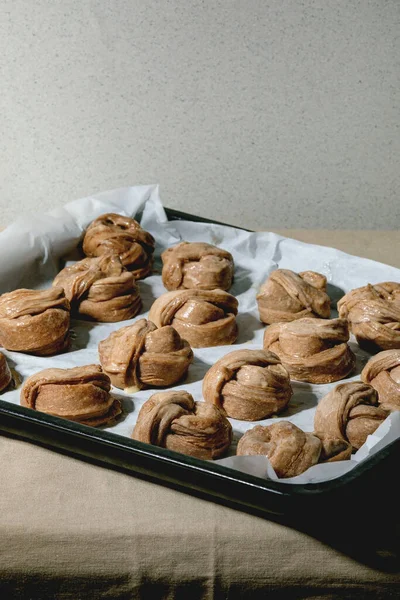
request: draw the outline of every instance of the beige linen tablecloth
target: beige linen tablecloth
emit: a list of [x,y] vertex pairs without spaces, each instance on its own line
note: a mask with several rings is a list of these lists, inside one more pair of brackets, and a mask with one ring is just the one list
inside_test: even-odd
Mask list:
[[[390,528],[387,523],[393,498],[382,498],[380,503],[370,505],[366,496],[364,506],[338,506],[338,516],[362,513],[362,524],[357,530],[345,529],[325,535],[306,527],[300,529],[233,509],[113,470],[78,460],[32,444],[0,434],[0,598],[70,598],[74,599],[179,598],[280,598],[397,598],[400,594],[398,553],[400,540],[398,508],[393,512]],[[400,266],[399,237],[397,232],[304,232],[296,236],[304,241],[333,245],[341,249]],[[382,536],[368,535],[377,523],[382,523]]]

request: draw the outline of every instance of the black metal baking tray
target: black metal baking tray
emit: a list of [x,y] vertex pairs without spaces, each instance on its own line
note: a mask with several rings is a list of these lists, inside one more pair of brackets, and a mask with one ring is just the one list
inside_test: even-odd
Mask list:
[[[204,461],[154,446],[146,444],[106,431],[55,417],[0,400],[0,430],[7,435],[24,439],[81,458],[126,471],[181,490],[253,512],[270,516],[306,519],[315,515],[340,511],[345,507],[363,502],[368,498],[369,507],[374,504],[374,495],[390,497],[397,493],[397,487],[392,474],[400,459],[400,439],[387,446],[347,474],[333,480],[316,484],[289,484],[261,479],[208,461]],[[198,222],[217,222],[166,208],[169,220],[188,220]]]

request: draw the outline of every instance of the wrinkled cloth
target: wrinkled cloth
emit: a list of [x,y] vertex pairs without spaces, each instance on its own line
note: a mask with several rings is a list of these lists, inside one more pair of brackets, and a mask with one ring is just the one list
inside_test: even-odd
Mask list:
[[232,600],[264,600],[270,589],[273,600],[386,600],[398,597],[400,570],[397,550],[399,543],[398,508],[395,478],[389,473],[385,488],[384,509],[377,508],[377,517],[371,520],[371,506],[379,506],[379,495],[375,481],[371,478],[371,495],[363,503],[359,494],[346,510],[334,503],[332,512],[321,511],[315,517],[292,508],[302,527],[290,527],[286,521],[265,518],[161,485],[121,471],[82,460],[25,441],[0,436],[1,467],[0,472],[0,546],[1,552],[0,577],[4,599],[101,600],[149,599],[214,600],[221,598]]
[[385,282],[379,284],[360,287],[352,290],[339,300],[338,305],[339,316],[348,319],[351,330],[355,336],[360,347],[372,352],[389,349],[400,349],[400,283],[390,282]]
[[132,218],[113,213],[107,213],[99,217],[90,224],[85,233],[82,247],[86,256],[95,257],[107,254],[117,254],[125,267],[132,272],[135,279],[142,279],[151,273],[155,243],[153,236],[142,228],[138,222]]
[[388,411],[379,406],[378,395],[374,388],[362,382],[350,382],[339,385],[321,399],[317,407],[314,419],[314,428],[316,432],[338,438],[348,442],[356,449],[361,448],[368,436],[372,434],[388,415]]
[[160,255],[163,263],[162,274],[162,281],[167,290],[188,289],[195,289],[212,290],[216,289],[229,290],[232,284],[234,269],[233,257],[229,252],[208,243],[196,242],[182,242],[176,246],[167,249]]
[[50,368],[40,371],[26,380],[21,391],[21,404],[29,408],[85,424],[94,426],[103,425],[112,420],[122,412],[120,401],[110,394],[111,383],[109,377],[104,373],[99,365],[89,365],[67,369]]
[[256,297],[261,321],[267,324],[282,322],[288,322],[305,317],[330,318],[330,299],[326,292],[327,280],[324,275],[311,271],[302,272],[298,274],[293,271],[285,269],[278,269],[273,271],[261,287]]
[[239,441],[237,449],[237,455],[241,456],[262,454],[267,456],[278,477],[282,478],[293,477],[299,475],[318,462],[321,451],[321,439],[310,433],[306,433],[293,424],[287,421],[283,421],[267,426],[258,425],[246,432]]
[[6,349],[44,356],[60,353],[69,346],[70,306],[62,288],[53,287],[47,290],[40,290],[18,289],[0,296],[0,345]]
[[145,319],[140,319],[133,324],[119,329],[113,332],[104,340],[99,343],[99,350],[100,362],[104,371],[110,378],[113,385],[119,389],[151,387],[165,387],[177,383],[185,376],[193,359],[193,353],[187,341],[182,339],[174,328],[169,325],[158,329],[152,322]]
[[205,400],[223,408],[229,417],[252,421],[270,417],[282,411],[287,405],[293,393],[288,372],[282,365],[280,359],[272,352],[261,350],[237,350],[227,354],[215,363],[207,372],[203,381],[203,396]]
[[142,406],[133,432],[132,437],[139,441],[159,446],[185,454],[206,460],[218,458],[224,454],[230,445],[232,437],[232,427],[220,409],[211,404],[203,402],[195,402],[192,396],[187,391],[175,391],[159,392],[151,396]]
[[400,410],[400,349],[381,351],[369,360],[362,371],[361,378],[364,382],[372,386],[378,392],[380,405],[389,410]]
[[97,258],[87,258],[77,262],[70,266],[64,268],[54,279],[53,285],[64,289],[65,294],[71,304],[71,310],[72,314],[101,322],[116,322],[133,318],[139,311],[141,307],[141,301],[138,288],[132,273],[124,268],[118,256],[114,255],[103,255]]
[[238,301],[234,296],[222,290],[182,290],[165,293],[154,302],[149,313],[149,319],[159,327],[167,325],[172,325],[184,339],[188,341],[192,347],[198,348],[232,344],[237,340],[238,331],[236,317],[238,310]]

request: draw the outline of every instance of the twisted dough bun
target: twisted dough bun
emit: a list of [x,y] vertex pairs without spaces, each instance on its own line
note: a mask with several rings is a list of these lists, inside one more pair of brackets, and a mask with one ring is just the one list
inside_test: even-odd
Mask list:
[[380,284],[370,285],[355,289],[346,294],[338,303],[339,316],[348,319],[351,330],[356,337],[359,345],[369,351],[374,352],[381,350],[400,348],[400,283],[386,282]]
[[132,273],[127,271],[123,266],[117,255],[104,255],[97,258],[87,258],[61,270],[54,280],[53,285],[63,288],[66,296],[71,304],[71,312],[101,322],[115,322],[133,318],[138,312],[141,306],[141,301],[138,289]]
[[296,477],[317,463],[321,452],[321,440],[311,433],[306,433],[295,425],[287,421],[283,421],[267,426],[258,425],[248,431],[240,438],[237,448],[237,455],[263,455],[267,456],[278,478]]
[[53,287],[47,290],[38,290],[20,289],[0,295],[0,345],[9,350],[19,351],[44,356],[59,353],[69,346],[70,305],[62,288]]
[[232,254],[211,244],[198,242],[190,243],[185,241],[164,251],[161,256],[163,264],[162,275],[162,281],[167,290],[188,289],[195,289],[212,290],[216,289],[229,290],[232,284],[234,267]]
[[321,432],[314,432],[313,434],[321,440],[321,452],[319,460],[320,463],[341,461],[350,459],[352,452],[352,447],[350,443],[345,440],[339,438],[333,437],[328,434]]
[[287,405],[292,395],[292,390],[288,373],[277,356],[271,352],[260,350],[238,350],[229,353],[216,362],[205,375],[203,382],[203,396],[206,401],[224,409],[227,415],[232,418],[252,421],[267,418],[274,414],[281,412]]
[[351,444],[353,448],[358,449],[363,445],[369,435],[373,433],[388,415],[390,413],[378,405],[378,395],[372,387],[359,381],[340,384],[322,398],[316,409],[314,420],[314,428],[317,433],[327,435],[334,438],[338,438]]
[[8,364],[6,358],[3,353],[0,353],[0,392],[1,392],[6,388],[8,387],[12,380],[12,375]]
[[347,344],[349,337],[348,326],[346,321],[342,319],[325,320],[313,318],[305,318],[293,322],[273,324],[266,329],[264,336],[264,348],[277,354],[288,371],[292,379],[314,383],[330,383],[344,378],[355,368],[355,356]]
[[268,324],[280,322],[287,322],[306,317],[313,317],[330,318],[330,299],[326,292],[327,279],[322,275],[312,271],[306,271],[298,274],[292,271],[284,269],[278,269],[272,272],[261,288],[257,296],[257,300],[261,321]]
[[230,423],[216,406],[203,402],[194,402],[193,397],[187,391],[167,391],[154,394],[144,403],[140,411],[132,436],[136,440],[166,448],[178,452],[206,460],[215,459],[221,456],[228,448],[231,442],[232,430]]
[[21,405],[56,416],[79,422],[83,424],[95,426],[106,424],[121,413],[121,405],[118,399],[114,399],[109,393],[111,385],[108,376],[101,369],[100,365],[89,365],[67,369],[52,368],[43,370],[27,379],[21,391]]
[[197,348],[233,344],[236,340],[238,332],[235,316],[238,311],[238,302],[235,297],[222,290],[184,290],[180,291],[168,292],[158,298],[153,304],[149,313],[149,318],[158,328],[167,325],[172,325],[183,338],[187,340],[192,347]]
[[113,332],[104,340],[99,345],[100,362],[103,369],[110,378],[113,385],[121,389],[132,388],[140,389],[146,386],[151,387],[165,387],[176,383],[185,376],[193,359],[193,353],[188,343],[180,337],[176,330],[170,326],[166,326],[159,329],[151,322],[141,318],[136,323]]
[[363,382],[370,385],[378,392],[380,405],[384,408],[390,410],[400,410],[400,349],[396,350],[391,350],[383,351],[371,358],[365,366],[361,374],[361,378]]
[[83,250],[86,256],[93,257],[100,256],[104,254],[117,254],[125,267],[131,271],[135,279],[142,279],[151,273],[155,241],[152,235],[143,229],[137,221],[131,218],[112,213],[107,213],[99,217],[88,226],[83,241]]

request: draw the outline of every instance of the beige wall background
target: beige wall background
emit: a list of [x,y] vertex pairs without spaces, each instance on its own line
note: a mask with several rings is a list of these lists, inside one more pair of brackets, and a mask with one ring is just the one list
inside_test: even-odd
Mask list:
[[0,0],[0,187],[1,223],[7,222],[23,212],[45,210],[88,194],[129,184],[160,183],[163,202],[170,207],[253,228],[397,228],[400,224],[400,2],[396,0],[231,0],[177,1],[113,0]]

